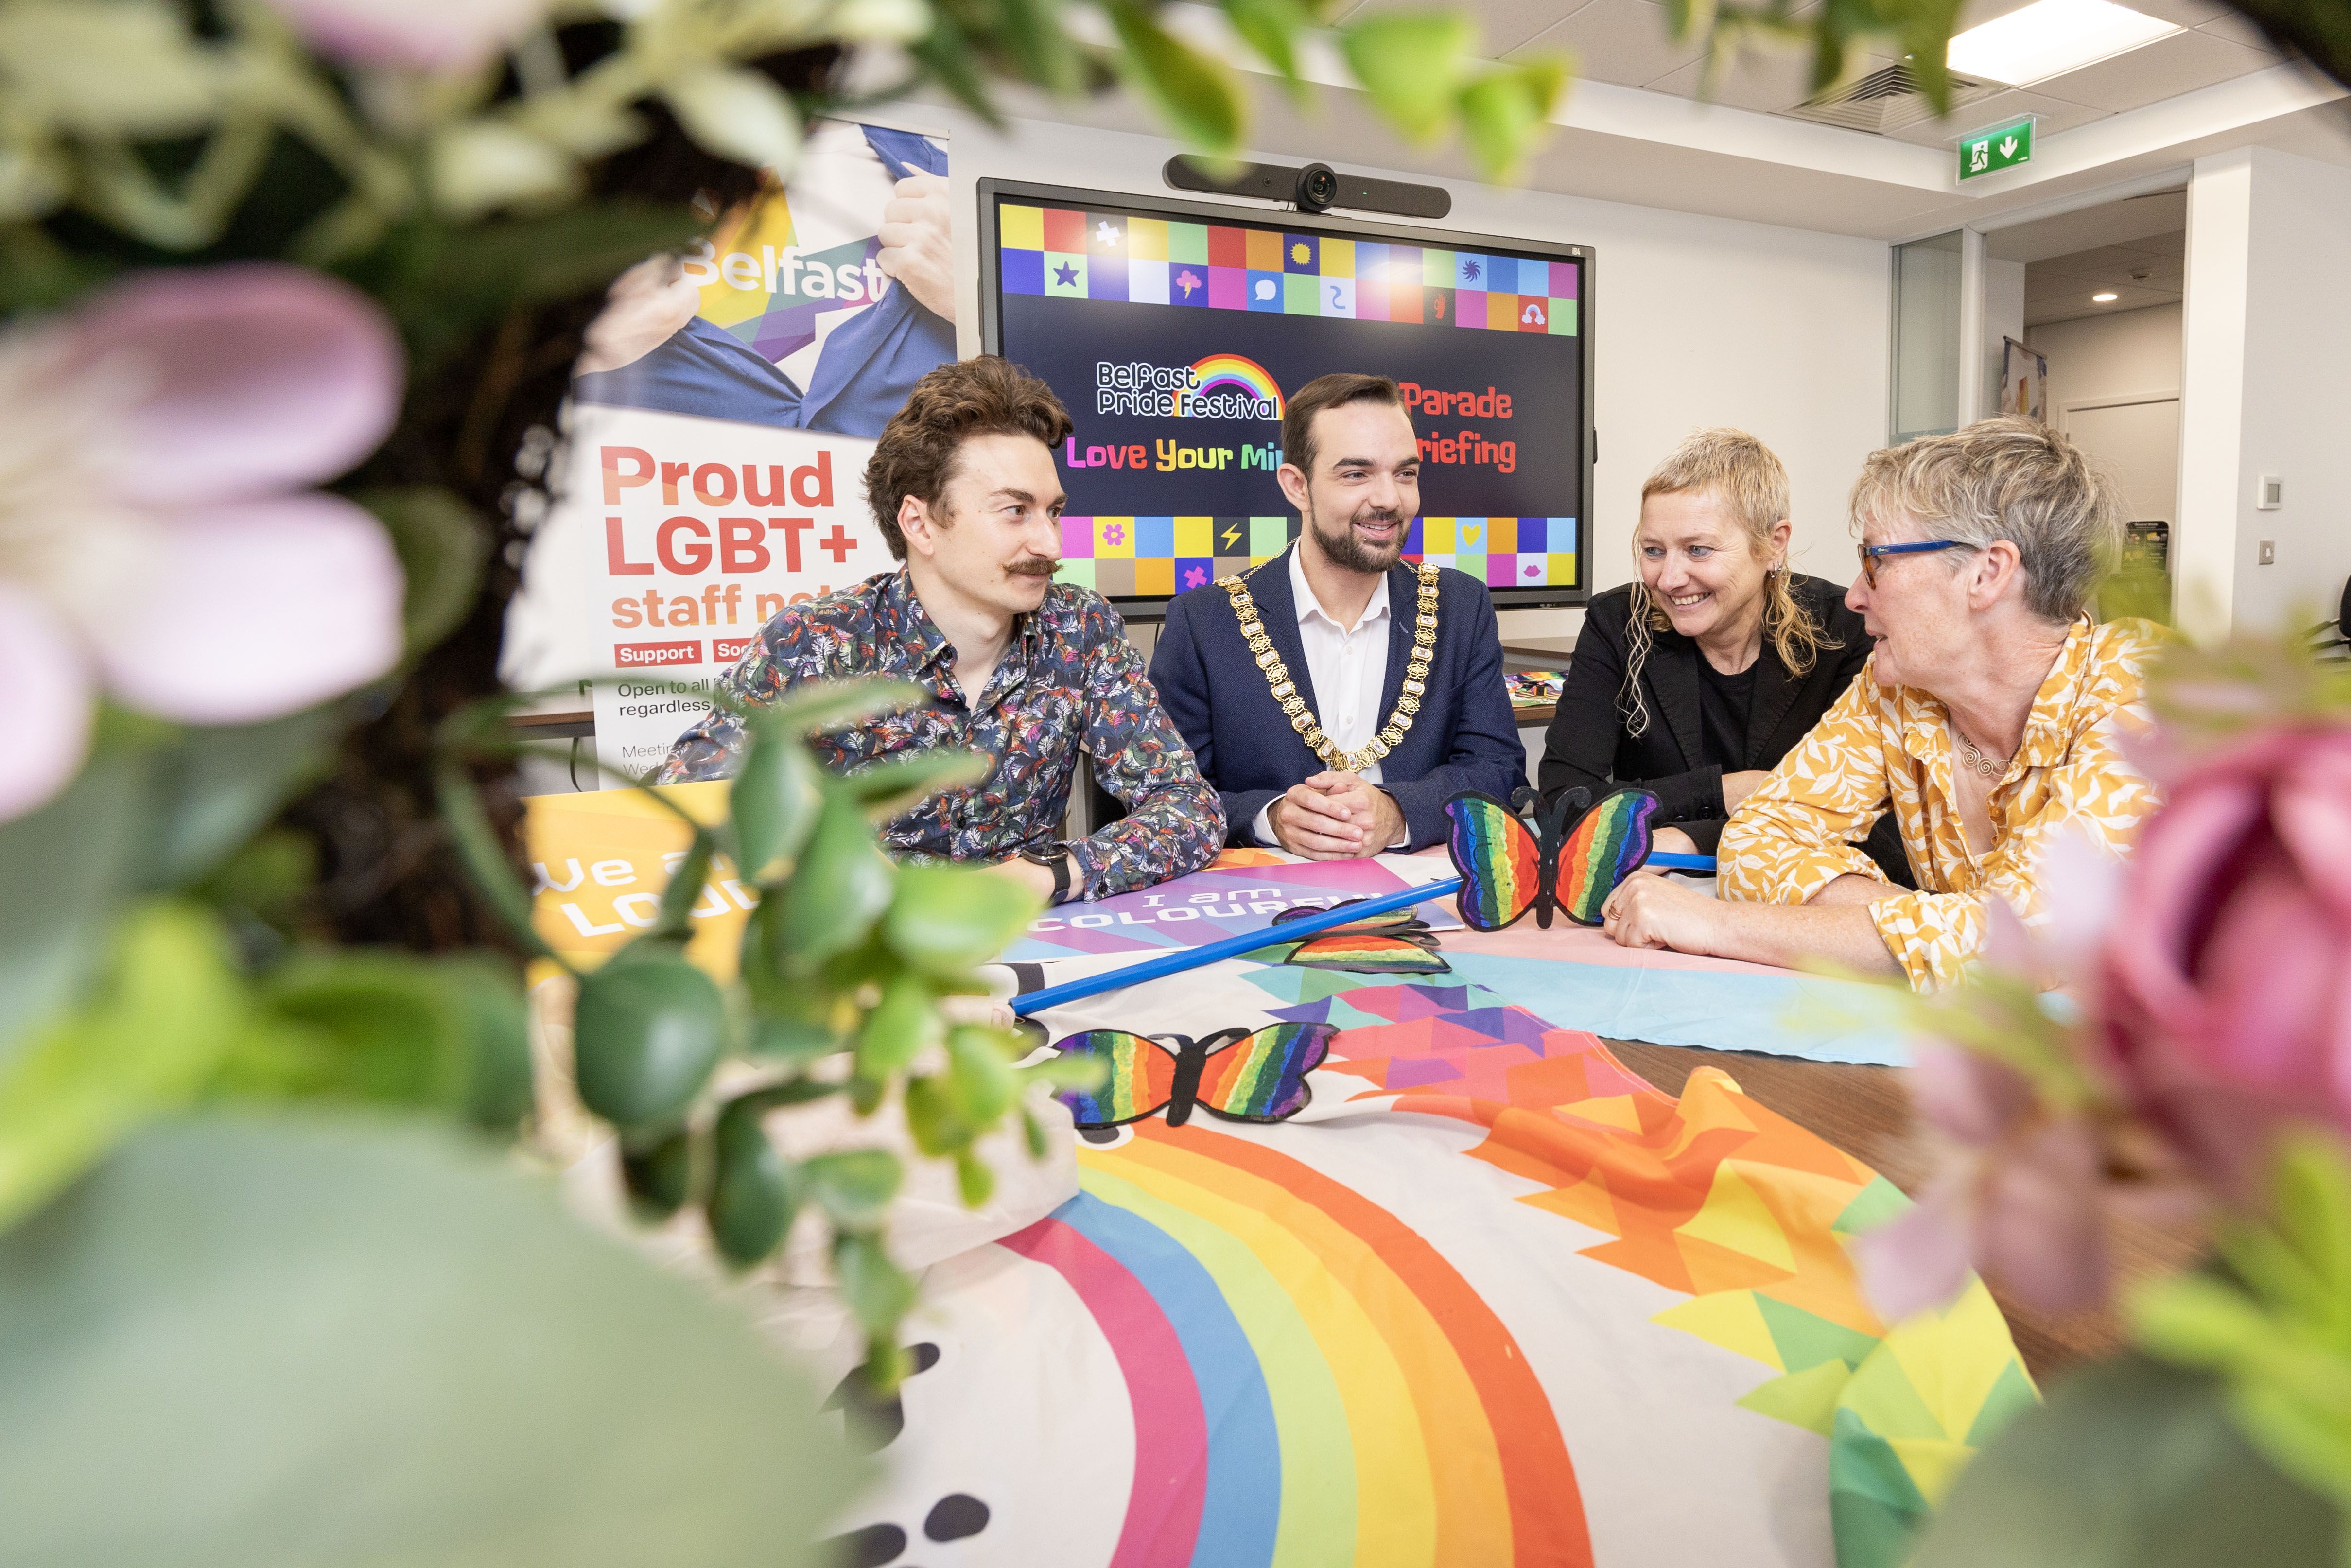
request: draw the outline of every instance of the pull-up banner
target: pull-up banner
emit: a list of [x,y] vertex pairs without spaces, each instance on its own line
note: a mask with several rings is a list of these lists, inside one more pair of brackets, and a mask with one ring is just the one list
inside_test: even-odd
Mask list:
[[954,358],[954,326],[881,268],[883,212],[910,178],[936,194],[914,205],[944,229],[946,154],[939,140],[877,127],[828,121],[815,128],[789,186],[772,186],[724,220],[684,260],[682,280],[623,282],[573,385],[555,504],[538,530],[508,627],[507,682],[540,687],[603,672],[592,693],[599,760],[630,777],[646,774],[708,707],[714,681],[753,647],[761,626],[781,610],[895,567],[866,507],[862,476],[876,436],[923,373]]

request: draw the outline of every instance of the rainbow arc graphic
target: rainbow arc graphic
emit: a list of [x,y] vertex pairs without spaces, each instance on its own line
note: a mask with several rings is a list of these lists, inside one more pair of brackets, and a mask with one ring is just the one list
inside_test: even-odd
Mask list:
[[1544,1390],[1495,1312],[1430,1244],[1388,1212],[1307,1165],[1243,1138],[1201,1127],[1147,1123],[1113,1153],[1081,1150],[1081,1196],[1002,1244],[1062,1274],[1107,1337],[1127,1383],[1135,1436],[1134,1479],[1112,1568],[1293,1568],[1343,1562],[1372,1568],[1582,1568],[1593,1559],[1575,1475]]
[[1201,397],[1230,386],[1257,400],[1272,404],[1271,419],[1281,419],[1285,404],[1282,391],[1273,378],[1259,362],[1236,353],[1217,353],[1200,360],[1192,368],[1197,382],[1187,396]]

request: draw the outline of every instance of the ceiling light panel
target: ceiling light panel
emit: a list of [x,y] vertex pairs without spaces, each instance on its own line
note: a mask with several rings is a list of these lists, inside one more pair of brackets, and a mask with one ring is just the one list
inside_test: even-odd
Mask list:
[[2037,0],[2032,4],[1958,35],[1949,40],[1947,62],[1951,69],[2022,87],[2090,65],[2181,32],[2183,28],[2105,0]]

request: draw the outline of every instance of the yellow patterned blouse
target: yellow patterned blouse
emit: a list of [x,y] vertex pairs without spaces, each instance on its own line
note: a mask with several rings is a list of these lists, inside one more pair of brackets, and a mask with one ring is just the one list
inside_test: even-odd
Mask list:
[[2032,925],[2043,917],[2033,870],[2048,834],[2064,823],[2077,823],[2105,847],[2120,852],[2159,802],[2154,785],[2123,755],[2117,729],[2137,730],[2149,722],[2142,700],[2144,665],[2165,634],[2149,622],[2128,620],[2099,624],[2078,620],[2033,702],[2018,753],[1989,801],[1993,843],[1980,854],[1968,843],[1953,793],[1953,743],[1943,703],[1916,688],[1880,686],[1872,660],[1805,738],[1732,815],[1720,838],[1719,891],[1727,899],[1794,904],[1806,901],[1841,873],[1878,875],[1869,857],[1854,846],[1890,805],[1921,890],[1872,904],[1876,929],[1917,990],[1953,984],[1985,940],[1984,897],[2001,896]]

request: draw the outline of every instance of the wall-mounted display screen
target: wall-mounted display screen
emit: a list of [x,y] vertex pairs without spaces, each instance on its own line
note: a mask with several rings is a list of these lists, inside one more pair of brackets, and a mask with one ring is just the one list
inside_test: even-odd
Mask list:
[[1395,227],[1320,215],[981,181],[984,345],[1047,380],[1069,408],[1077,430],[1058,455],[1067,493],[1061,574],[1146,615],[1171,596],[1280,554],[1299,527],[1277,483],[1285,395],[1322,373],[1385,373],[1401,384],[1419,438],[1421,515],[1408,531],[1405,559],[1454,567],[1482,579],[1501,606],[1583,603],[1589,578],[1591,252],[1584,248]]

